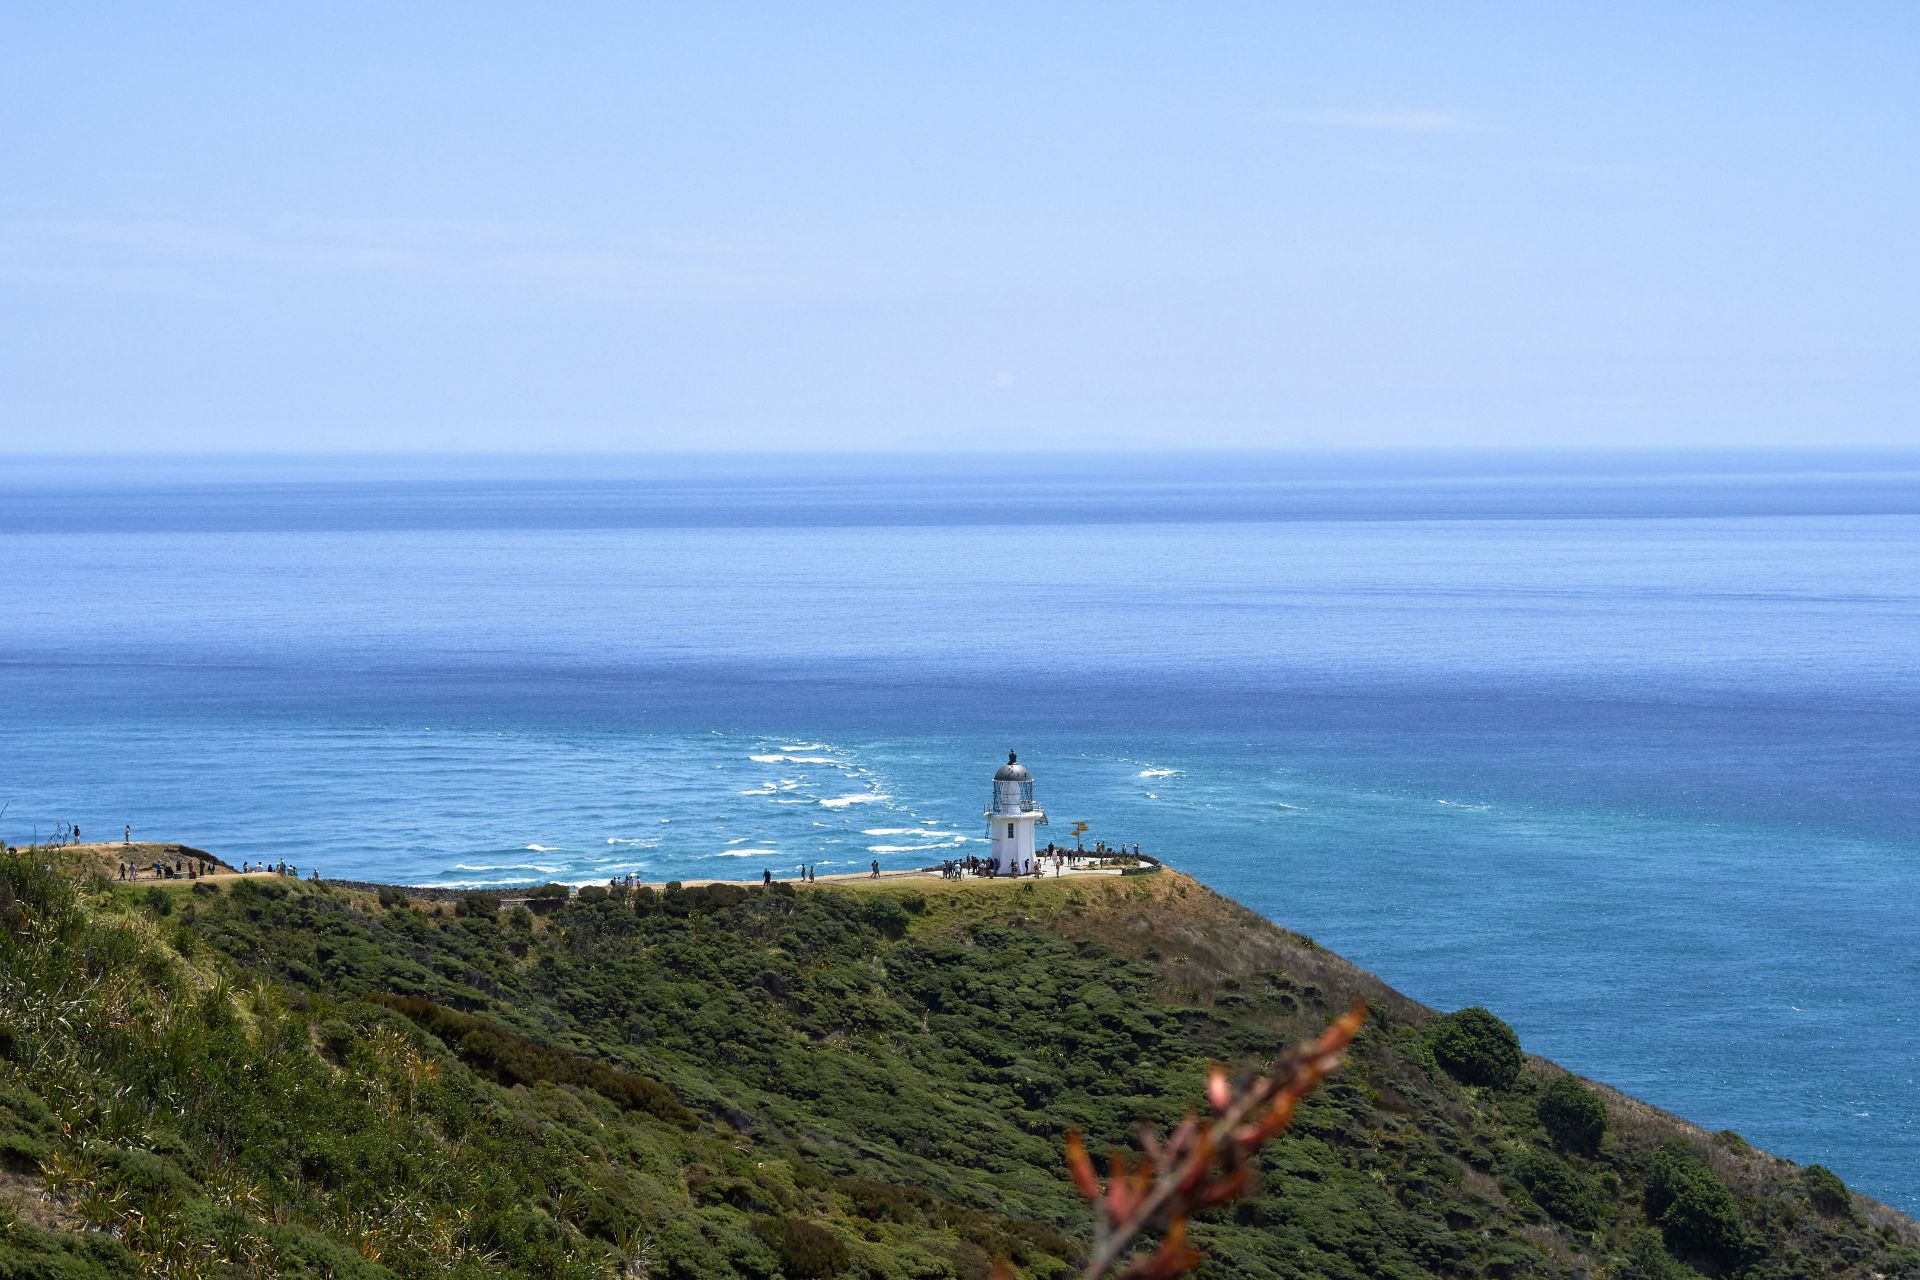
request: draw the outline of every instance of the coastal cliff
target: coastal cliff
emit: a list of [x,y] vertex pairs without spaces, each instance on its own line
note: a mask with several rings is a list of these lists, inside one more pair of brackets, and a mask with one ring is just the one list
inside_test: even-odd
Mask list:
[[1525,1057],[1499,1019],[1476,1011],[1442,1016],[1181,874],[961,885],[937,880],[586,893],[507,907],[478,894],[451,903],[267,876],[123,885],[50,851],[0,860],[0,1277],[776,1276],[983,1280],[997,1256],[1026,1276],[1070,1277],[1084,1244],[1085,1212],[1060,1163],[1065,1133],[1079,1128],[1095,1150],[1129,1144],[1139,1119],[1170,1123],[1195,1102],[1208,1063],[1253,1064],[1313,1032],[1356,997],[1372,1011],[1347,1063],[1263,1156],[1258,1194],[1193,1225],[1207,1277],[1836,1275],[1920,1277],[1920,1228],[1816,1167],[1806,1170]]

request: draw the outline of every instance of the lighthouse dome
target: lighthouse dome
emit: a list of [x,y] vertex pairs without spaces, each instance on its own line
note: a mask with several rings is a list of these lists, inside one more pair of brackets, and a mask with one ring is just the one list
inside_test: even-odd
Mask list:
[[1024,766],[1018,763],[1016,753],[1010,751],[1008,762],[997,770],[994,776],[994,782],[1031,782],[1031,772]]

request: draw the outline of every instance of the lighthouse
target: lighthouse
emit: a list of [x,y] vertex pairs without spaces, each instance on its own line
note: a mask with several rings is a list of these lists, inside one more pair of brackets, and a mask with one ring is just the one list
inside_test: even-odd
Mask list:
[[989,825],[992,858],[998,875],[1011,875],[1023,873],[1034,860],[1035,827],[1047,821],[1045,813],[1034,804],[1032,778],[1028,769],[1018,763],[1016,754],[1010,750],[1008,760],[994,775],[991,804],[984,815]]

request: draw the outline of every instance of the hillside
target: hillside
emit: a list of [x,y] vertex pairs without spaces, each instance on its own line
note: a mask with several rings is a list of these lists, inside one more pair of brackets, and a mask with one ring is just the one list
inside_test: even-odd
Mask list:
[[914,882],[601,894],[501,911],[483,898],[453,905],[264,877],[123,887],[33,850],[0,862],[0,1277],[758,1276],[981,1280],[998,1254],[1030,1276],[1071,1276],[1086,1217],[1061,1168],[1064,1133],[1080,1127],[1093,1147],[1128,1143],[1136,1120],[1175,1121],[1214,1062],[1252,1063],[1313,1032],[1356,995],[1374,1011],[1347,1064],[1264,1156],[1261,1191],[1195,1228],[1210,1277],[1843,1275],[1920,1277],[1920,1233],[1908,1219],[1726,1135],[1709,1135],[1609,1091],[1572,1088],[1549,1063],[1518,1057],[1491,1018],[1437,1016],[1350,965],[1179,875],[1017,884]]

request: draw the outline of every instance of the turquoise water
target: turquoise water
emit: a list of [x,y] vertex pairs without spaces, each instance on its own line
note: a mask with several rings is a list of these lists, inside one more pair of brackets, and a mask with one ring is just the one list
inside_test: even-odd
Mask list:
[[988,778],[1017,747],[1062,838],[1069,819],[1146,847],[1437,1006],[1485,1003],[1513,1022],[1529,1047],[1690,1118],[1839,1173],[1909,1212],[1920,1207],[1920,868],[1920,462],[1894,456],[1037,458],[1010,477],[979,460],[5,460],[0,470],[0,832],[15,843],[75,821],[92,837],[122,829],[348,876],[449,884],[711,876],[922,863],[979,847]]

